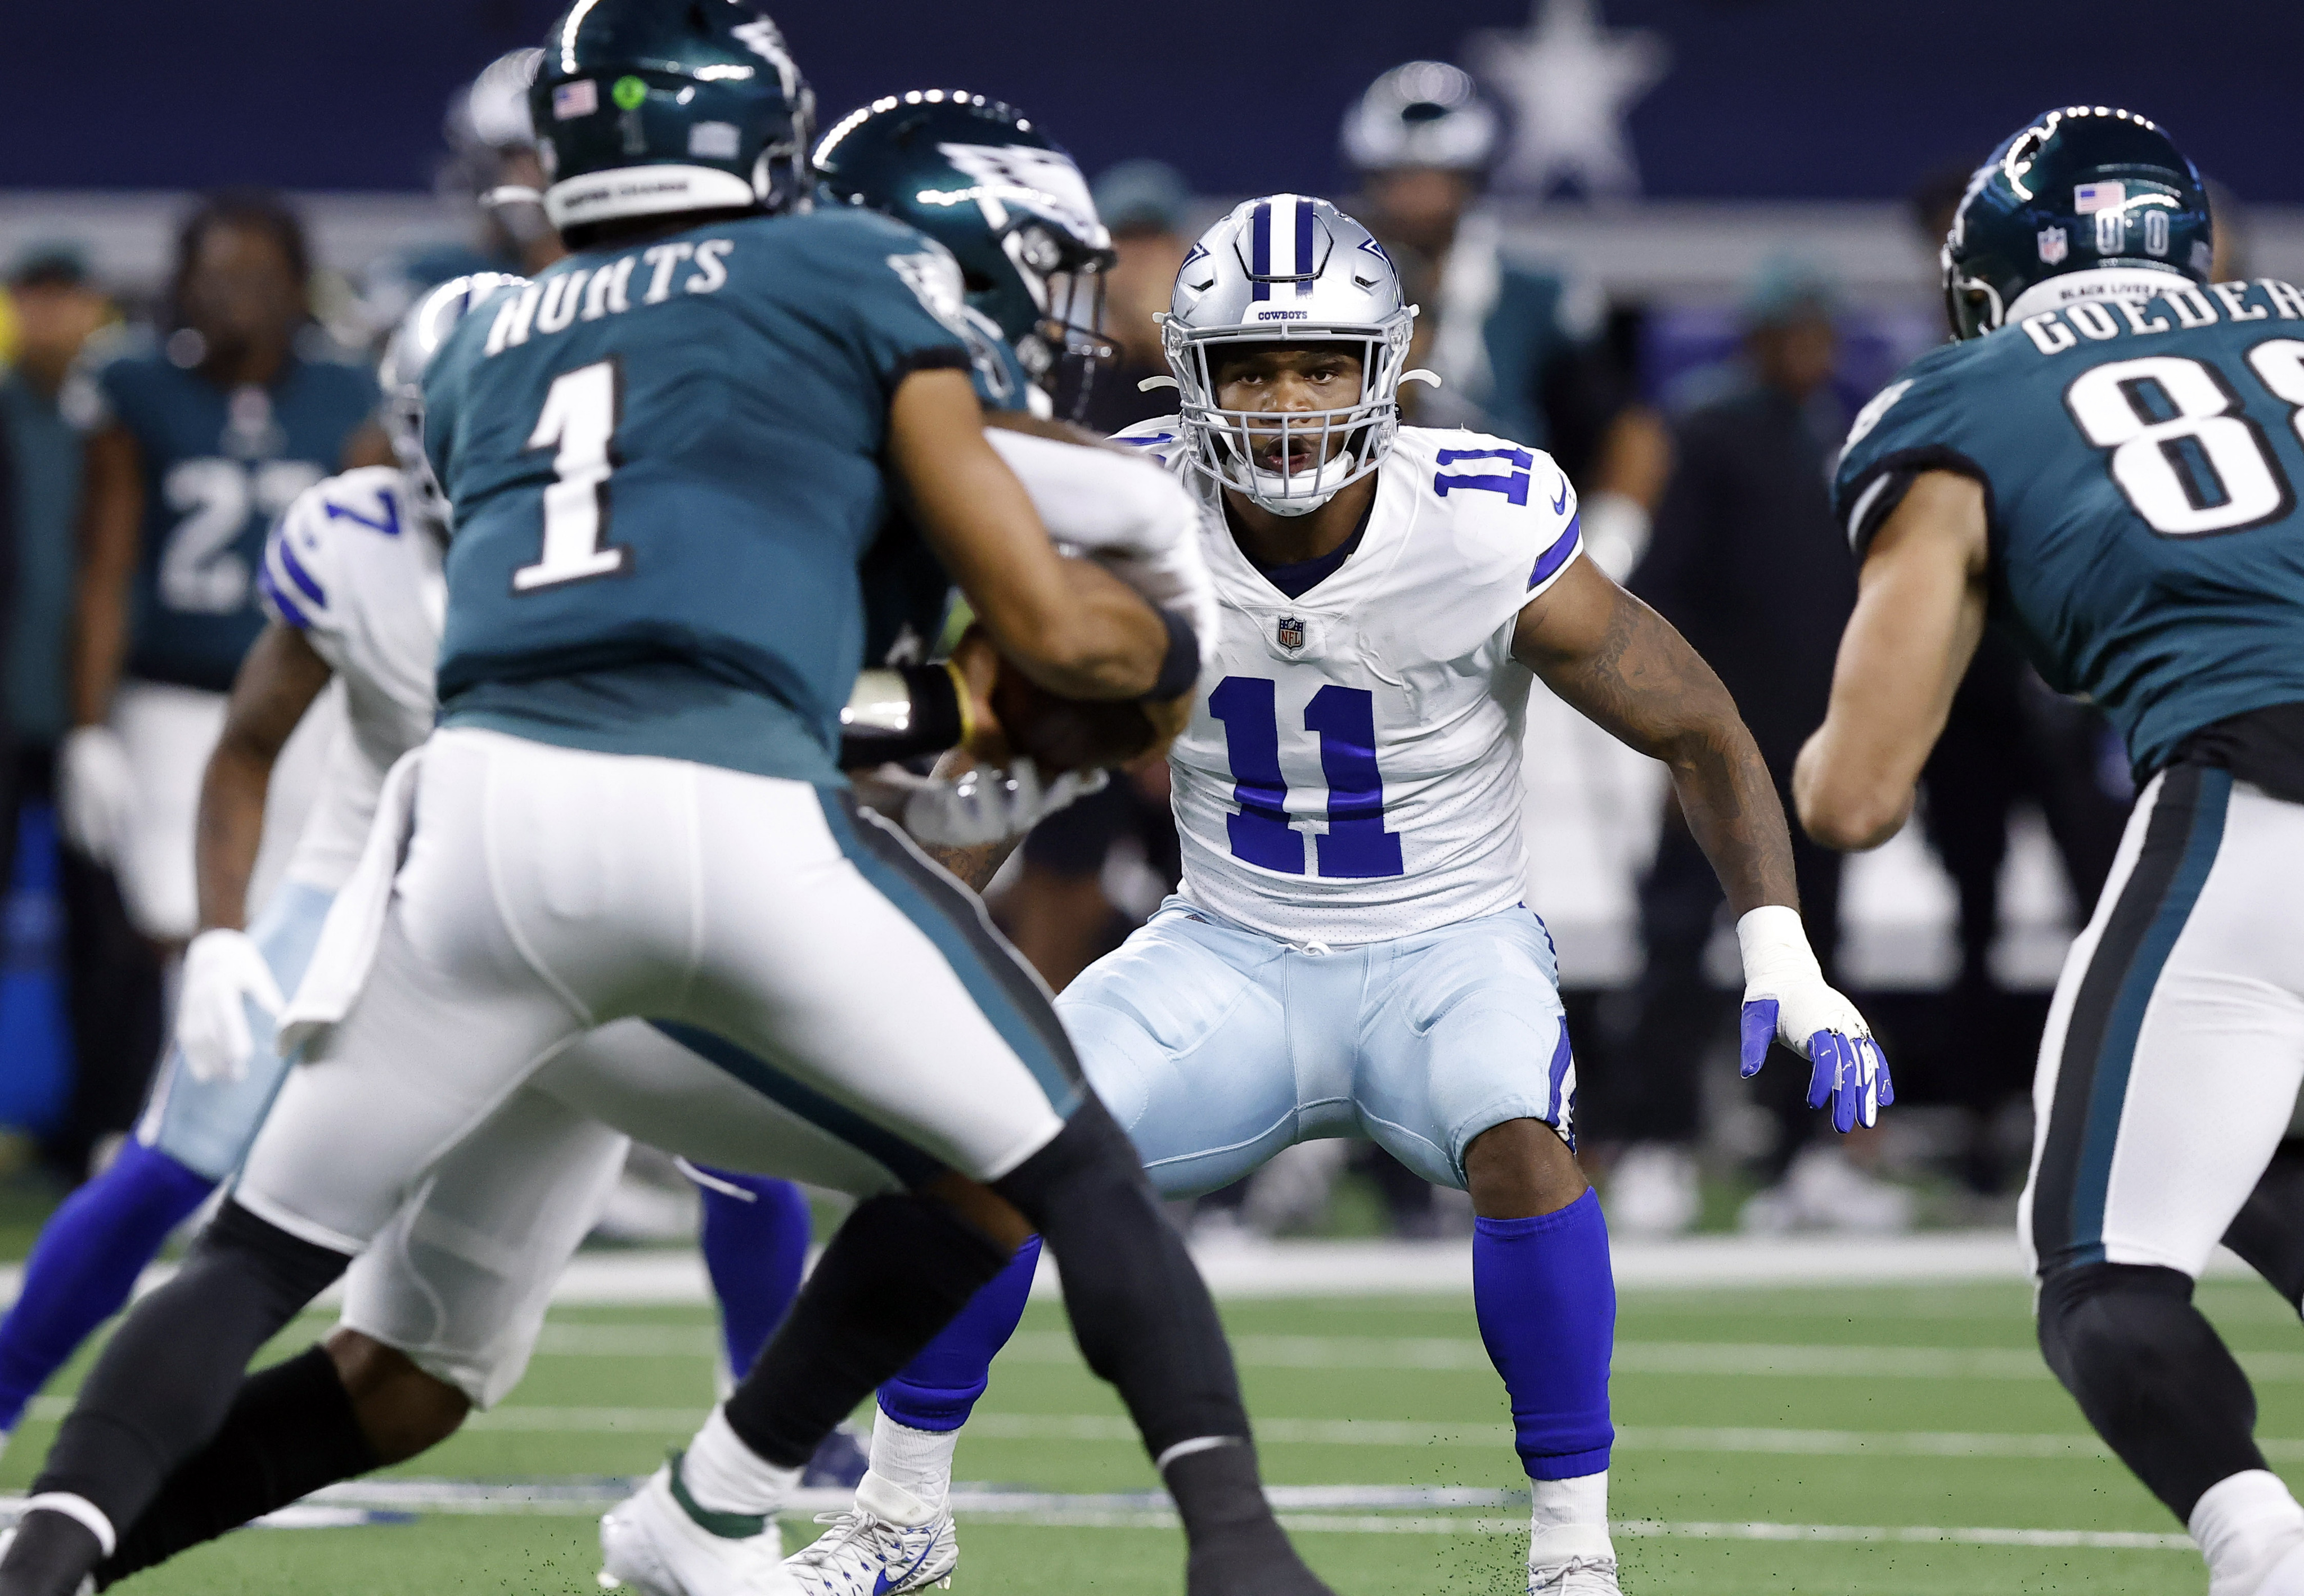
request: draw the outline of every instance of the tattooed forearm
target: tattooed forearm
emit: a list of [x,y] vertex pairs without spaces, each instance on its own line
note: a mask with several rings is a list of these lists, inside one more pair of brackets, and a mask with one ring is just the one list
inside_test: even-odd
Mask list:
[[1569,594],[1547,595],[1523,615],[1513,650],[1564,700],[1630,746],[1667,764],[1683,815],[1720,879],[1735,914],[1766,904],[1797,904],[1789,835],[1777,790],[1731,697],[1714,672],[1668,623],[1644,604],[1597,573]]

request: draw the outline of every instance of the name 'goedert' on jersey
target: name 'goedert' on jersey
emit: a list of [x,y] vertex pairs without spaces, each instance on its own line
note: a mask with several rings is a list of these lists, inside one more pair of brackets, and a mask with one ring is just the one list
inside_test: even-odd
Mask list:
[[[1272,586],[1236,547],[1220,514],[1208,516],[1208,560],[1222,607],[1221,625],[1190,725],[1170,756],[1187,899],[1283,939],[1351,944],[1403,937],[1513,907],[1526,895],[1520,747],[1532,674],[1511,658],[1513,624],[1521,607],[1563,573],[1582,549],[1574,492],[1548,456],[1483,434],[1403,428],[1382,467],[1362,542],[1338,570],[1295,599]],[[1180,468],[1177,423],[1173,418],[1146,422],[1118,436]],[[1194,489],[1213,498],[1216,487],[1195,475]]]
[[1859,413],[1840,464],[1838,502],[1859,555],[1918,471],[1952,470],[1985,483],[1991,543],[1990,607],[2054,688],[2091,697],[2120,730],[2139,775],[2158,768],[2188,733],[2247,710],[2304,700],[2304,293],[2277,281],[2195,286],[2173,278],[2168,291],[2138,301],[2079,298],[1981,337],[1925,354]]

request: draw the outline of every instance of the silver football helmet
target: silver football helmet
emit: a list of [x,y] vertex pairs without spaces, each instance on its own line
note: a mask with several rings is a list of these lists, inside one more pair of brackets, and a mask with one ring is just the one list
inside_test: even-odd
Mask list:
[[406,314],[386,344],[377,373],[381,394],[379,417],[419,514],[444,531],[451,525],[450,505],[434,473],[424,447],[425,403],[422,385],[427,368],[451,332],[468,312],[505,286],[525,286],[525,278],[502,274],[482,273],[451,279],[427,292]]
[[[1393,444],[1399,424],[1397,388],[1403,380],[1415,311],[1404,302],[1394,265],[1369,232],[1326,200],[1281,193],[1244,202],[1200,238],[1180,267],[1170,311],[1161,321],[1165,351],[1179,387],[1182,428],[1196,469],[1278,514],[1306,514],[1378,467]],[[1219,405],[1214,371],[1222,356],[1241,344],[1349,343],[1362,360],[1359,401],[1341,409],[1303,412],[1229,411]],[[1309,465],[1296,465],[1300,443],[1310,443]]]

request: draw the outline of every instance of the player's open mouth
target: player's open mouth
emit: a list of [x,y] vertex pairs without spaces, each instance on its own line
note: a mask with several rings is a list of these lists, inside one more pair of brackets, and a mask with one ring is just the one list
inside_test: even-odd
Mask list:
[[1275,437],[1259,446],[1256,453],[1260,469],[1274,474],[1293,474],[1316,471],[1320,463],[1318,446],[1309,437]]

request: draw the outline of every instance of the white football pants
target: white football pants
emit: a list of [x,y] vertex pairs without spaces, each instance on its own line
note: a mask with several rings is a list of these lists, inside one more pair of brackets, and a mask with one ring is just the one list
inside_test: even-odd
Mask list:
[[[1010,1171],[1054,1137],[1081,1096],[1077,1065],[1044,991],[989,928],[979,904],[883,822],[809,785],[673,760],[573,751],[477,729],[450,727],[426,745],[411,833],[368,980],[343,1020],[308,1047],[252,1147],[234,1194],[253,1213],[308,1240],[348,1253],[361,1251],[442,1159],[530,1089],[679,1155],[763,1173],[794,1174],[769,1126],[795,1116],[912,1185],[946,1168],[987,1181]],[[645,1015],[714,1067],[657,1071],[628,1049],[573,1047],[596,1027]],[[530,1129],[474,1158],[497,1159],[494,1180],[555,1137],[529,1133],[547,1115],[512,1110]]]
[[2044,1032],[2036,1082],[2036,1136],[2032,1168],[2020,1211],[2020,1230],[2036,1270],[2099,1262],[2166,1267],[2196,1278],[2253,1189],[2287,1129],[2304,1074],[2304,942],[2298,904],[2304,882],[2304,806],[2277,800],[2224,770],[2181,764],[2157,775],[2139,796],[2102,898],[2067,957]]

